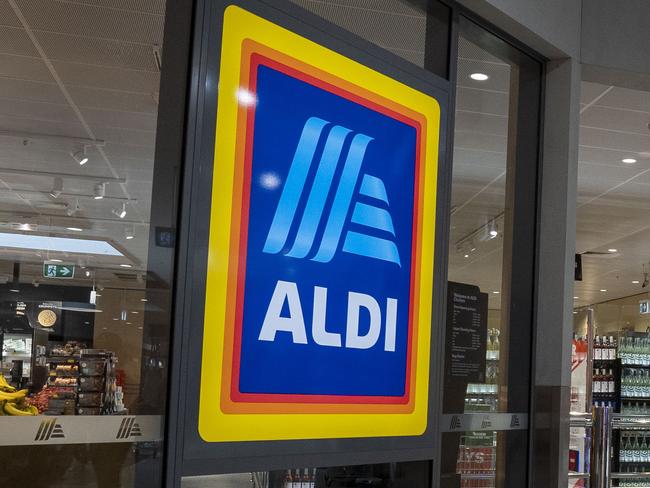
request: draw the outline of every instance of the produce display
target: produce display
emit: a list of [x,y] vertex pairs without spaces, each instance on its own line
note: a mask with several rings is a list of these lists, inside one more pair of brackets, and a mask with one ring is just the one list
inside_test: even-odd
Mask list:
[[38,408],[28,403],[26,399],[27,389],[19,390],[8,384],[3,375],[0,375],[0,415],[21,416],[29,416],[38,415]]

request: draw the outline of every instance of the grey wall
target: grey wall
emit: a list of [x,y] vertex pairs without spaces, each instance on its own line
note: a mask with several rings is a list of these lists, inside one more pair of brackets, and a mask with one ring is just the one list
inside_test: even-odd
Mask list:
[[580,34],[581,0],[457,0],[461,4],[548,58],[553,59],[572,57],[578,58],[580,50]]
[[650,30],[647,25],[650,20],[650,3],[646,0],[584,0],[582,12],[581,56],[584,80],[642,90],[650,90]]

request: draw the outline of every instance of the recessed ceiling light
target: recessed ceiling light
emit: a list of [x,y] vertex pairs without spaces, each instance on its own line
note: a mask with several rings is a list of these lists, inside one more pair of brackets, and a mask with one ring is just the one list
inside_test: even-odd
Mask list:
[[607,252],[614,253],[618,252],[619,251],[615,248],[611,248],[607,250],[609,251]]
[[634,280],[633,279],[632,284],[638,284],[641,282],[638,280]]
[[485,81],[490,77],[486,74],[482,73],[472,73],[471,75],[470,73],[470,78],[477,81]]
[[607,289],[600,289],[600,292],[607,292]]
[[578,296],[574,296],[573,299],[576,300],[580,298]]
[[[125,256],[106,241],[87,239],[54,237],[30,234],[26,234],[6,233],[0,232],[0,248],[10,248],[25,249],[55,253],[67,253],[96,254],[110,256]],[[80,231],[83,229],[77,228],[71,228],[75,231]]]
[[140,301],[142,302],[146,302],[149,301],[145,298],[141,298]]
[[633,164],[637,162],[637,160],[633,158],[626,158],[622,159],[622,162],[628,164]]
[[138,329],[141,330],[144,328],[141,326],[139,326]]
[[465,254],[464,257],[464,258],[468,258],[469,256],[469,254]]
[[66,227],[67,230],[77,232],[82,232],[83,230],[82,228],[74,227]]
[[496,294],[500,294],[500,291],[494,291],[491,293]]
[[131,313],[135,314],[139,314],[139,312],[137,311],[132,311]]
[[118,319],[120,318],[115,317],[111,320],[116,321],[120,320]]

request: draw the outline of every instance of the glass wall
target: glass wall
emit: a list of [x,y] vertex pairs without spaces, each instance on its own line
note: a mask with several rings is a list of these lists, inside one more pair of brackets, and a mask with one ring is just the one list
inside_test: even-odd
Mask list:
[[[576,253],[580,255],[581,273],[576,278],[574,290],[574,350],[572,360],[571,395],[571,410],[578,412],[589,412],[592,406],[609,407],[617,414],[639,416],[645,423],[650,417],[650,295],[648,291],[650,267],[648,212],[650,208],[650,153],[647,148],[650,141],[650,92],[584,81],[581,86],[580,141],[576,234]],[[638,428],[633,430],[613,430],[611,465],[612,472],[632,473],[647,470],[649,431]],[[589,467],[583,462],[572,462],[584,452],[582,432],[573,429],[570,448],[570,470],[583,471]],[[649,484],[646,478],[613,481],[613,486],[640,486]],[[627,456],[634,448],[643,454]]]
[[161,487],[163,438],[170,317],[174,214],[157,204],[161,195],[177,195],[175,184],[157,179],[161,164],[155,159],[155,148],[165,7],[165,0],[129,2],[52,2],[48,0],[18,0],[0,3],[0,219],[0,451],[5,464],[0,474],[0,486],[87,487]]
[[[429,66],[432,60],[426,58],[435,51],[435,56],[442,56],[442,65],[446,67],[448,46],[448,40],[431,46],[431,52],[427,47],[431,16],[414,2],[391,0],[372,2],[361,0],[339,0],[331,2],[316,0],[290,0],[297,6],[316,17],[306,17],[310,22],[315,19],[315,23],[325,21],[345,30],[349,40],[349,33],[359,38],[359,47],[365,50],[367,41],[382,49],[382,55],[387,64],[403,66],[415,72]],[[206,476],[189,476],[182,479],[183,488],[224,487],[289,488],[334,488],[370,486],[381,487],[427,488],[433,485],[431,460],[425,459],[419,461],[343,466],[318,466],[302,467],[290,466],[276,471]],[[399,196],[399,183],[395,181],[386,181],[387,193]],[[304,15],[302,10],[288,9],[299,18]],[[337,37],[338,32],[328,29],[327,34]]]
[[[520,151],[527,133],[533,137],[538,125],[535,97],[539,97],[539,84],[539,64],[469,22],[462,22],[458,50],[450,233],[446,337],[443,442],[441,487],[496,487],[523,484],[525,479],[527,435],[525,423],[505,413],[526,415],[528,408],[530,357],[531,306],[525,290],[532,295],[532,281],[521,280],[522,273],[532,278],[533,228],[516,225],[517,220],[534,218],[534,201],[522,199],[523,191],[535,192],[534,168],[527,179],[520,179],[523,167],[536,168],[537,156],[534,146],[527,151]],[[462,431],[463,422],[471,423],[473,419],[479,420],[472,431]],[[523,99],[531,101],[525,114],[518,111]]]

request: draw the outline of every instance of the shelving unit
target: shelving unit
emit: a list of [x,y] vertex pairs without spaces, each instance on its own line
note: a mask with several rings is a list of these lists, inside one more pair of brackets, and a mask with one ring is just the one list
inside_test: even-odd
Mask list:
[[[459,458],[457,462],[457,472],[461,477],[460,488],[491,488],[495,487],[496,474],[497,433],[492,431],[477,431],[475,432],[466,432],[461,439],[461,444],[459,448]],[[486,352],[486,383],[468,383],[465,401],[465,413],[498,412],[498,385],[499,369],[498,365],[500,354],[498,336],[498,331],[490,330],[488,334],[488,346]]]

